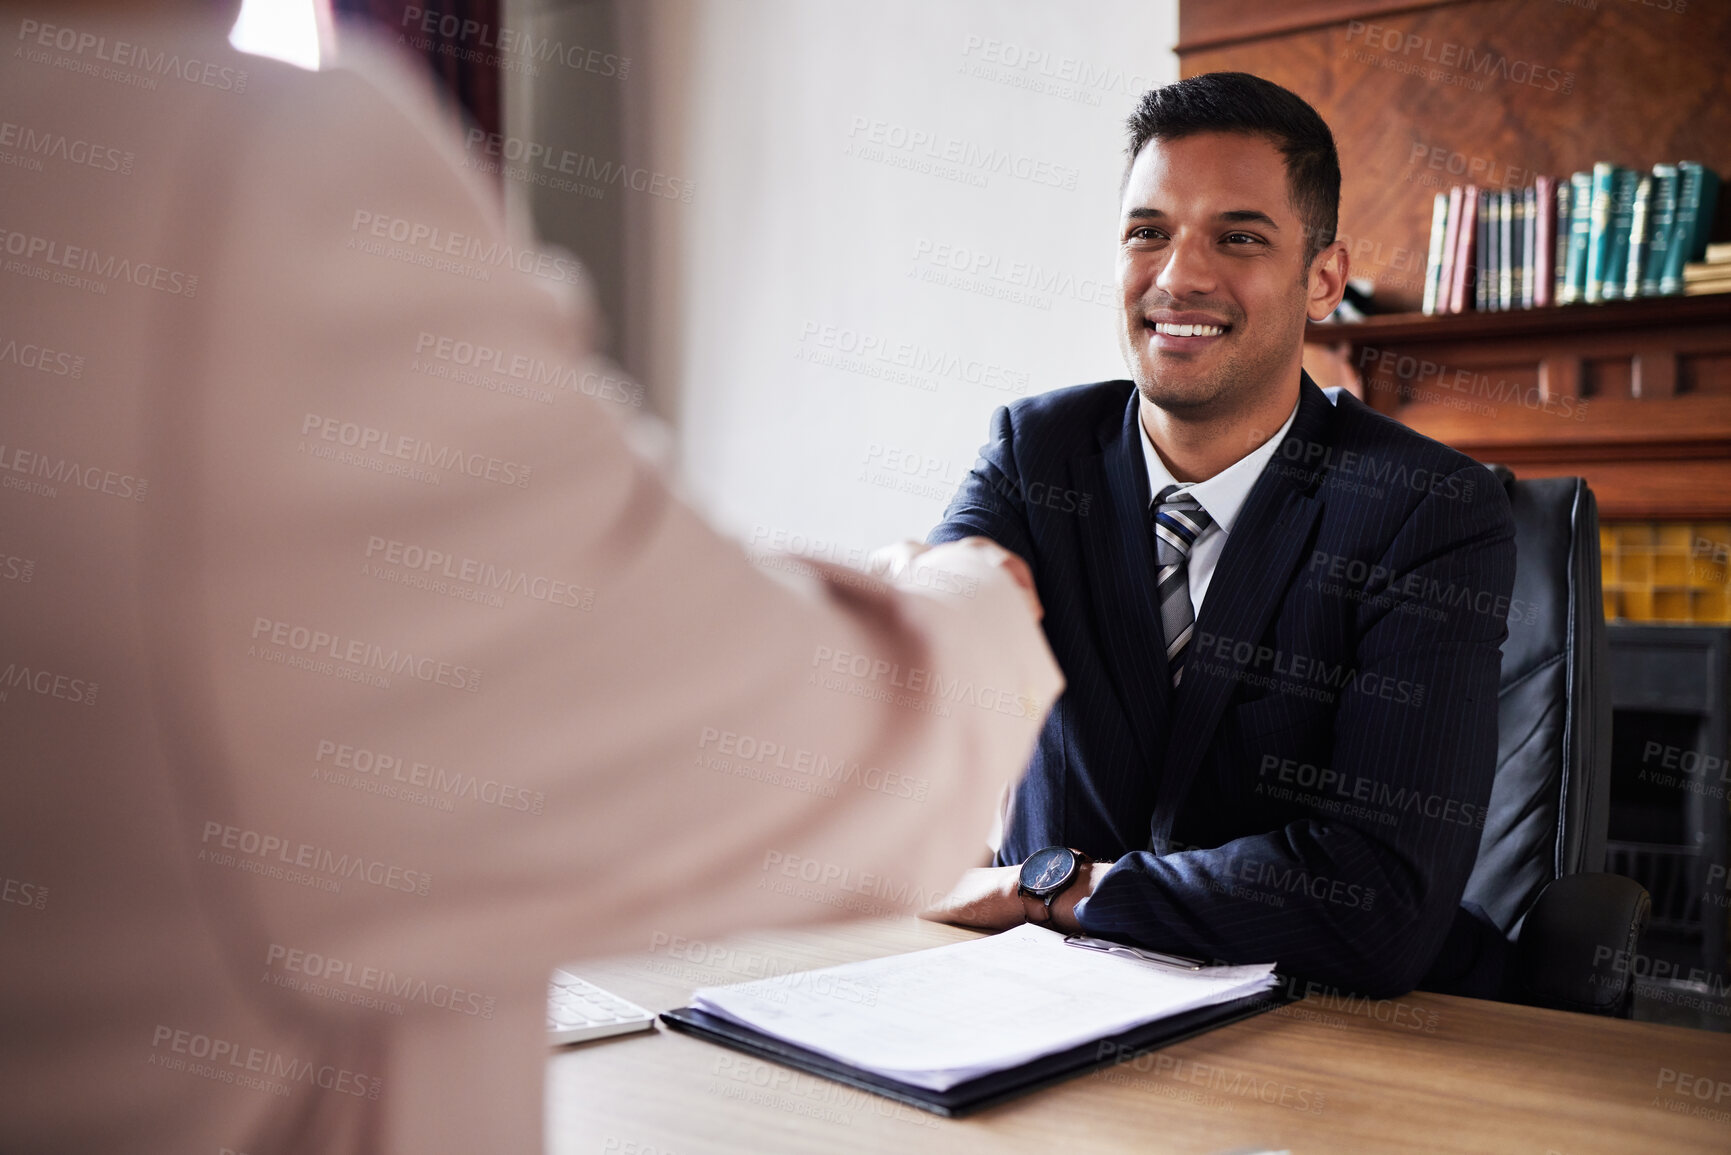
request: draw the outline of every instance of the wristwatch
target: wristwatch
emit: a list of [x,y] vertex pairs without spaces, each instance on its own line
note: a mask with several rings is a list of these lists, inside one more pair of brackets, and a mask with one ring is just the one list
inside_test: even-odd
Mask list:
[[1055,899],[1089,871],[1093,861],[1081,852],[1061,846],[1052,846],[1036,851],[1025,860],[1021,867],[1017,890],[1018,896],[1028,896],[1042,902],[1046,917],[1034,921],[1039,925],[1048,925],[1052,920],[1051,907]]

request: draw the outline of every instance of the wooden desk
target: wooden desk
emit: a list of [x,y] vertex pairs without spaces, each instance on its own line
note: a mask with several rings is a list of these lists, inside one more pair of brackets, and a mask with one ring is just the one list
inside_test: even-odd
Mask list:
[[[547,1150],[557,1154],[675,1155],[703,1153],[919,1152],[1219,1152],[1269,1149],[1308,1152],[1412,1151],[1589,1152],[1731,1151],[1731,1036],[1427,994],[1374,1003],[1314,997],[961,1120],[946,1119],[671,1032],[598,1042],[554,1053],[547,1070]],[[848,923],[815,932],[760,934],[713,943],[657,942],[646,956],[579,968],[585,976],[658,1012],[685,1003],[692,989],[959,941],[971,933],[910,920]]]

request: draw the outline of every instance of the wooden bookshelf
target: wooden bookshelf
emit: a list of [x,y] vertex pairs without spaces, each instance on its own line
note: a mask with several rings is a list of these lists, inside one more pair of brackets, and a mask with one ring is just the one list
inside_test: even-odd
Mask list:
[[1674,296],[1494,312],[1469,311],[1457,314],[1431,315],[1403,313],[1376,315],[1352,324],[1310,324],[1307,328],[1307,341],[1329,344],[1331,334],[1348,333],[1354,343],[1424,339],[1463,341],[1503,337],[1637,328],[1662,325],[1731,322],[1731,293],[1690,297]]
[[1357,324],[1310,325],[1307,336],[1312,343],[1345,348],[1367,404],[1482,461],[1506,464],[1520,476],[1586,476],[1606,518],[1702,519],[1731,517],[1731,295],[1647,299],[1513,311],[1432,316],[1400,314],[1373,317]]

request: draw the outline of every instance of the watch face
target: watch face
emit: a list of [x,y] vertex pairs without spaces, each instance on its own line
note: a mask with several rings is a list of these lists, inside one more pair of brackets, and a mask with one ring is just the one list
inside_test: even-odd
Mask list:
[[1066,882],[1075,868],[1075,856],[1069,849],[1061,847],[1049,847],[1036,852],[1027,859],[1022,866],[1019,880],[1022,888],[1040,897]]

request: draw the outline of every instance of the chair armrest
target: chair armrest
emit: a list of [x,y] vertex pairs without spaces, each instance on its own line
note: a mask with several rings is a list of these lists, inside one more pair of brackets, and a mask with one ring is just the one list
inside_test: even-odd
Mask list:
[[1579,873],[1554,880],[1542,892],[1524,920],[1515,952],[1512,995],[1518,1000],[1535,1006],[1627,1018],[1634,993],[1635,956],[1650,913],[1650,897],[1643,887],[1630,879],[1606,873]]

